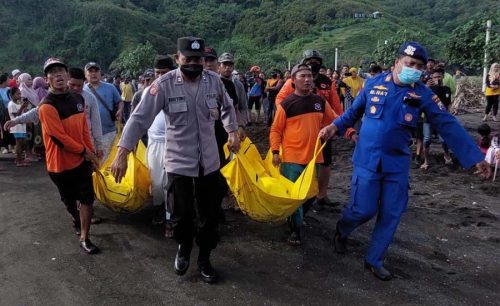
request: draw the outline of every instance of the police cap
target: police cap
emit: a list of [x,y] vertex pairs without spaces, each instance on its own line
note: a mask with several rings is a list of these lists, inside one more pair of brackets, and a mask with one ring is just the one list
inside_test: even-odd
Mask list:
[[177,48],[179,52],[185,56],[193,56],[202,57],[206,56],[206,53],[204,52],[205,48],[205,43],[203,39],[195,37],[182,37],[177,39]]
[[426,64],[428,60],[428,54],[426,50],[423,46],[416,42],[412,41],[408,42],[406,42],[401,45],[398,52],[399,54],[408,56],[423,61],[424,64]]

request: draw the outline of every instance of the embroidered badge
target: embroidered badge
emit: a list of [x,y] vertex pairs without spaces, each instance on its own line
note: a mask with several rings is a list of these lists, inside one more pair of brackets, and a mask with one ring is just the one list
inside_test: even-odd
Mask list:
[[415,51],[416,51],[416,48],[410,45],[408,45],[406,49],[405,48],[404,53],[408,55],[413,56]]
[[327,84],[322,83],[320,86],[322,89],[326,89],[327,88]]
[[191,47],[192,50],[199,50],[201,46],[200,46],[199,42],[195,40],[195,41],[192,42]]
[[380,90],[388,90],[388,88],[382,85],[378,85],[373,87],[373,88]]
[[156,96],[158,92],[158,86],[155,82],[154,84],[152,84],[150,89],[149,90],[149,94],[152,96]]
[[370,108],[370,112],[371,114],[375,114],[377,110],[378,109],[374,106],[371,106]]
[[406,113],[404,117],[405,121],[407,122],[411,122],[413,119],[413,115],[409,113]]
[[372,97],[371,100],[373,102],[378,102],[381,100],[379,98],[375,96],[376,97]]
[[79,112],[83,112],[84,110],[84,108],[82,104],[78,103],[77,106],[77,108]]
[[391,80],[391,75],[390,74],[386,76],[385,81],[386,82],[392,81]]
[[388,92],[386,91],[377,90],[371,89],[369,92],[369,94],[373,95],[386,96],[388,95]]
[[322,110],[320,109],[322,109],[320,104],[319,103],[315,103],[314,108],[315,106],[315,110],[320,111]]
[[446,110],[446,108],[444,104],[442,102],[437,95],[433,95],[432,100],[436,103],[440,110]]
[[406,93],[409,94],[407,95],[414,99],[421,99],[421,96],[419,96],[414,92],[410,92]]

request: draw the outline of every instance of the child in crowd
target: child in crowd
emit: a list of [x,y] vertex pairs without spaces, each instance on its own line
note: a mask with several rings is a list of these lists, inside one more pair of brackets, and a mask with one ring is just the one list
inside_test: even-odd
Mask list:
[[[26,160],[23,154],[24,147],[27,134],[26,133],[26,124],[19,124],[14,127],[10,128],[10,133],[12,133],[16,141],[16,158],[15,162],[16,166],[21,167],[25,167],[30,165]],[[11,120],[20,115],[28,108],[29,102],[27,99],[21,99],[21,93],[18,87],[14,87],[10,89],[10,96],[9,94],[11,100],[8,104],[8,112]]]
[[494,132],[492,133],[490,126],[487,124],[481,124],[478,128],[478,133],[482,136],[478,141],[479,146],[481,150],[485,155],[485,159],[489,164],[494,165],[500,158],[500,147],[499,138],[498,134]]

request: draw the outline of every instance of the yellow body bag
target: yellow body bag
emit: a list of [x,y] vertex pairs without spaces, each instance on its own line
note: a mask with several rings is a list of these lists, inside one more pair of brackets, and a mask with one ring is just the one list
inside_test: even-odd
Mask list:
[[318,192],[318,187],[315,173],[316,169],[315,165],[317,157],[321,151],[319,138],[316,145],[313,159],[308,164],[305,169],[296,182],[292,182],[280,174],[279,169],[272,165],[272,151],[268,152],[267,157],[263,160],[257,149],[250,139],[246,138],[241,144],[241,149],[225,167],[220,170],[234,195],[240,208],[244,214],[257,221],[266,222],[274,222],[283,220],[292,215],[306,200],[316,196]]
[[96,198],[106,207],[116,212],[127,213],[135,212],[143,208],[146,201],[150,195],[150,189],[151,181],[146,162],[146,148],[143,143],[139,140],[136,150],[131,152],[128,156],[128,165],[126,173],[120,184],[116,183],[114,178],[110,171],[111,164],[117,152],[117,143],[119,139],[119,135],[117,135],[108,158],[100,168],[93,173],[93,183]]

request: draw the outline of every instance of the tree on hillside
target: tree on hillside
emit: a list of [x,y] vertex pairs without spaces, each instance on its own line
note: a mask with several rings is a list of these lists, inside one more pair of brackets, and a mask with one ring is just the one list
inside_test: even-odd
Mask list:
[[[500,13],[499,16],[491,17],[483,16],[479,15],[472,19],[468,22],[456,28],[452,33],[446,44],[446,51],[451,62],[460,66],[469,68],[478,69],[483,67],[485,44],[486,21],[491,18],[492,24],[498,28],[500,19]],[[500,37],[499,33],[493,30],[491,33],[490,41],[486,49],[489,55],[488,60],[488,65],[500,58]]]
[[115,61],[114,60],[109,69],[119,71],[122,75],[127,76],[136,77],[143,73],[147,68],[152,68],[155,56],[157,52],[148,40],[145,44],[141,44],[137,46],[134,50],[127,50],[123,51]]

